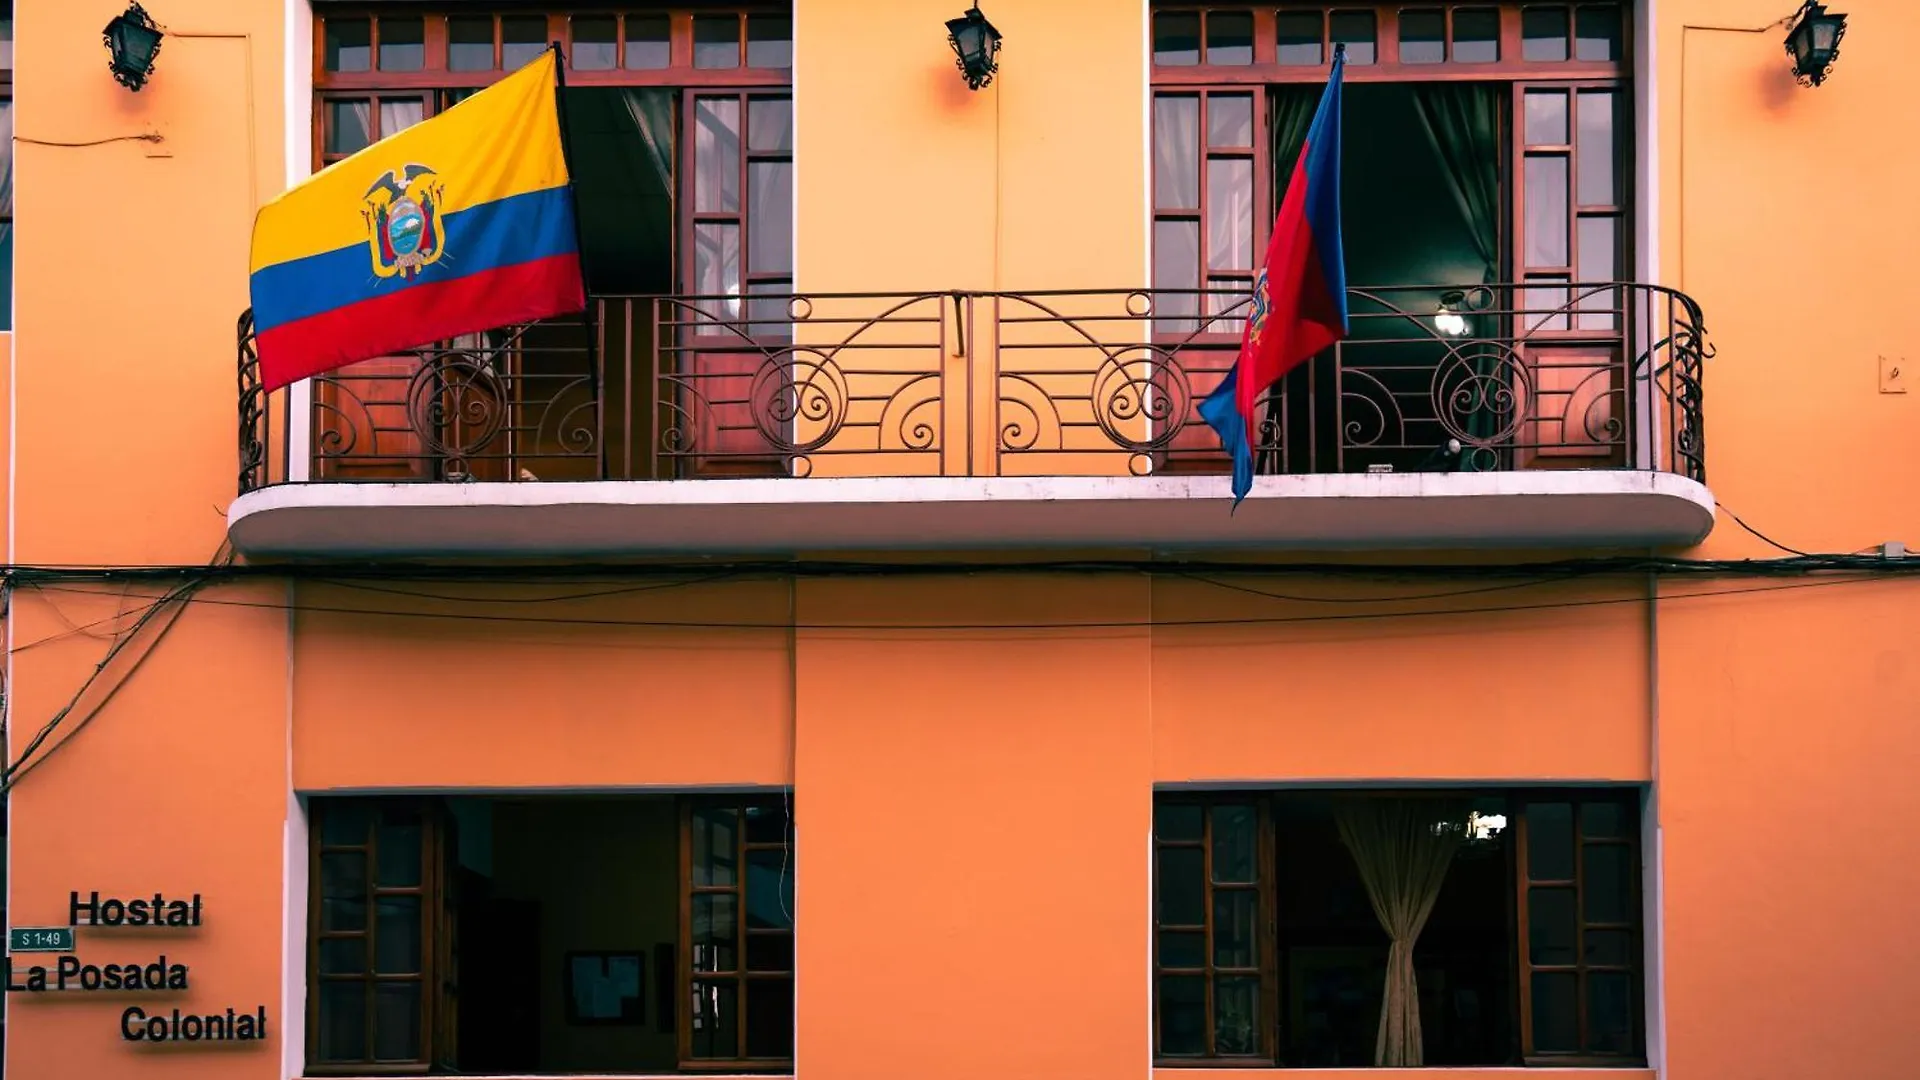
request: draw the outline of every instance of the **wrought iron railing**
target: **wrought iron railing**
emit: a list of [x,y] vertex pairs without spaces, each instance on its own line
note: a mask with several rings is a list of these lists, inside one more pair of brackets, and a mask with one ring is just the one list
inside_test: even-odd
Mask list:
[[[1233,363],[1249,302],[1244,293],[1166,290],[596,298],[582,316],[508,328],[352,366],[309,382],[301,424],[280,425],[303,443],[273,454],[248,317],[240,322],[241,490],[286,480],[475,481],[705,478],[739,476],[1130,475],[1223,472],[1228,462],[1196,409]],[[1408,287],[1349,289],[1351,337],[1291,373],[1262,400],[1252,441],[1261,473],[1406,472],[1598,468],[1667,471],[1704,481],[1701,366],[1710,353],[1697,303],[1658,285],[1529,283],[1458,288]]]

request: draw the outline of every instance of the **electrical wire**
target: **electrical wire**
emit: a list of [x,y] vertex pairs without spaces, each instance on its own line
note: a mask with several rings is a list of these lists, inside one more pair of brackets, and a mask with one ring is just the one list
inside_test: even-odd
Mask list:
[[[1776,549],[1798,557],[1807,558],[1820,558],[1804,551],[1783,544],[1773,539],[1747,523],[1729,507],[1717,500],[1715,505],[1727,515],[1740,528]],[[1861,554],[1855,551],[1855,555]]]

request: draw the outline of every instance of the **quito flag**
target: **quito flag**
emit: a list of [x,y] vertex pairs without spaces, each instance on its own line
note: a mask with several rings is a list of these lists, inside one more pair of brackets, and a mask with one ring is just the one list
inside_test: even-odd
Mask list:
[[1341,97],[1344,48],[1336,45],[1330,76],[1289,181],[1262,266],[1255,281],[1251,308],[1237,360],[1220,386],[1199,405],[1200,415],[1214,428],[1233,461],[1232,489],[1235,509],[1251,488],[1253,468],[1251,433],[1255,427],[1254,412],[1259,398],[1290,370],[1348,335],[1348,318],[1340,207]]
[[270,391],[347,364],[501,326],[581,311],[585,303],[574,200],[562,143],[557,96],[560,76],[556,51],[552,50],[445,112],[379,141],[314,175],[260,209],[253,229],[250,288],[263,389]]

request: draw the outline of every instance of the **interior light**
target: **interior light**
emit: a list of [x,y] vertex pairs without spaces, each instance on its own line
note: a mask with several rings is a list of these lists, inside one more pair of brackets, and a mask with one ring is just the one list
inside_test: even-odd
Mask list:
[[1458,290],[1452,290],[1443,294],[1439,307],[1434,317],[1435,328],[1443,335],[1454,337],[1465,336],[1469,330],[1468,319],[1461,313],[1465,306],[1465,294]]

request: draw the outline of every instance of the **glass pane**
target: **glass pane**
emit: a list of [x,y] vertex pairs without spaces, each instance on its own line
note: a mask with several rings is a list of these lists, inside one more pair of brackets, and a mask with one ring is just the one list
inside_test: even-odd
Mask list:
[[624,67],[635,70],[669,68],[671,59],[669,18],[663,15],[628,15],[625,19],[625,46]]
[[1215,158],[1208,161],[1208,268],[1215,270],[1247,270],[1253,267],[1253,161],[1245,158]]
[[329,801],[316,809],[321,825],[321,842],[323,846],[363,846],[369,842],[373,808],[365,801]]
[[743,811],[745,826],[745,838],[748,844],[777,844],[791,841],[792,834],[790,818],[785,806],[748,806]]
[[424,120],[424,99],[381,100],[379,111],[379,133],[381,138],[386,138]]
[[1216,317],[1206,320],[1205,328],[1208,332],[1241,334],[1250,305],[1252,282],[1251,277],[1210,277],[1206,284],[1207,294],[1205,298],[1204,314]]
[[1530,962],[1536,965],[1571,965],[1577,962],[1576,944],[1578,937],[1575,890],[1569,887],[1535,888],[1529,889],[1528,926]]
[[502,70],[512,71],[538,58],[549,46],[547,18],[541,16],[510,16],[502,19]]
[[745,1018],[746,1022],[746,1056],[754,1058],[788,1058],[792,1056],[794,1040],[794,990],[791,980],[752,980],[747,983]]
[[421,1058],[421,984],[415,981],[376,983],[374,1058],[383,1061],[411,1061]]
[[[1582,803],[1579,813],[1582,836],[1601,838],[1628,836],[1629,812],[1623,804],[1616,802],[1598,802]],[[1585,245],[1585,232],[1582,236],[1583,257]]]
[[1202,840],[1203,810],[1199,805],[1183,803],[1162,803],[1155,807],[1154,829],[1156,837],[1163,841],[1198,841]]
[[[1612,217],[1581,217],[1578,223],[1578,277],[1581,283],[1594,284],[1617,280],[1617,219]],[[1606,330],[1615,328],[1616,318],[1613,312],[1620,300],[1615,289],[1581,289],[1578,305],[1583,310],[1578,319],[1580,329]],[[1596,804],[1603,812],[1618,815],[1620,808],[1604,804]],[[1583,823],[1595,807],[1583,808]]]
[[[778,342],[789,340],[791,336],[791,281],[763,281],[750,282],[746,289],[747,296],[746,319],[749,325],[745,331],[757,340]],[[792,911],[790,899],[787,910]]]
[[379,23],[379,67],[384,71],[416,71],[424,68],[424,20],[417,18],[382,18]]
[[[1531,286],[1521,290],[1521,310],[1523,324],[1527,330],[1563,331],[1569,329],[1569,319],[1565,312],[1570,300],[1569,291],[1564,285],[1554,286]],[[1543,278],[1538,280],[1564,281],[1564,278]],[[1570,865],[1570,852],[1567,857]]]
[[1156,918],[1160,924],[1172,926],[1199,926],[1204,924],[1205,883],[1203,851],[1198,848],[1163,848],[1157,852]]
[[464,16],[448,18],[449,36],[448,66],[450,70],[459,71],[487,70],[494,67],[493,34],[493,19],[485,16]]
[[1620,58],[1621,15],[1618,7],[1584,5],[1577,9],[1575,59],[1582,61],[1611,62]]
[[691,899],[691,916],[692,970],[700,972],[729,972],[737,969],[736,945],[738,932],[735,898],[731,893],[697,894]]
[[1634,1011],[1632,977],[1628,972],[1592,972],[1587,975],[1588,1050],[1601,1053],[1625,1054],[1633,1052]]
[[1206,950],[1205,933],[1201,931],[1163,931],[1159,935],[1158,965],[1164,968],[1202,968],[1205,964]]
[[1258,966],[1257,932],[1258,893],[1251,889],[1222,889],[1215,892],[1213,907],[1213,963],[1217,968],[1253,968]]
[[722,69],[740,67],[740,19],[734,15],[698,16],[694,19],[694,67],[704,69]]
[[368,19],[338,19],[328,18],[325,23],[324,63],[328,72],[361,72],[369,70],[371,62],[371,27]]
[[612,16],[574,16],[572,20],[572,49],[569,59],[572,67],[578,70],[606,70],[615,67],[617,56],[617,20]]
[[1523,59],[1534,62],[1564,62],[1568,57],[1569,20],[1566,9],[1562,7],[1528,7],[1522,13]]
[[695,210],[701,212],[733,212],[738,210],[740,177],[739,102],[736,98],[700,97],[695,102]]
[[[1325,62],[1322,41],[1322,15],[1317,12],[1280,12],[1276,18],[1277,43],[1276,50],[1276,62],[1285,65],[1317,66]],[[1349,48],[1349,60],[1354,51]]]
[[792,150],[792,112],[790,98],[754,98],[749,101],[748,146],[753,152],[783,152]]
[[1372,64],[1376,62],[1376,44],[1377,32],[1374,12],[1369,11],[1353,12],[1335,12],[1330,16],[1329,37],[1332,42],[1346,44],[1346,61],[1351,64]]
[[1163,976],[1159,978],[1160,1053],[1167,1056],[1196,1056],[1206,1053],[1205,983],[1201,976]]
[[348,938],[321,938],[319,942],[319,969],[322,974],[360,974],[365,971],[366,955],[366,942],[362,937]]
[[1558,146],[1568,144],[1567,100],[1565,91],[1552,90],[1548,91],[1530,91],[1525,94],[1525,136],[1528,146]]
[[[334,100],[327,103],[327,117],[324,147],[327,154],[352,154],[364,148],[371,143],[371,103],[364,100]],[[360,838],[353,842],[364,843],[364,839]]]
[[1252,18],[1249,12],[1208,12],[1206,19],[1207,46],[1206,60],[1209,65],[1247,65],[1252,63]]
[[1208,130],[1208,145],[1214,148],[1238,148],[1251,147],[1253,136],[1253,108],[1251,95],[1238,94],[1214,94],[1207,99]]
[[1402,63],[1442,63],[1445,58],[1444,35],[1444,14],[1437,10],[1401,11],[1399,23],[1400,57]]
[[376,898],[377,924],[375,935],[375,971],[381,974],[412,974],[423,970],[421,897],[414,895],[401,896],[381,896]]
[[321,876],[321,930],[364,930],[367,924],[366,861],[363,855],[356,853],[327,853],[320,857],[319,872]]
[[1579,1030],[1577,974],[1570,972],[1534,972],[1532,976],[1532,1019],[1535,1050],[1540,1053],[1571,1052],[1579,1050]]
[[1215,1050],[1220,1055],[1248,1055],[1258,1051],[1259,1009],[1259,980],[1257,976],[1222,976],[1215,980]]
[[1564,155],[1533,155],[1525,159],[1525,209],[1526,265],[1530,267],[1557,267],[1568,265],[1568,162]]
[[1161,95],[1154,98],[1154,161],[1155,206],[1164,209],[1196,209],[1199,204],[1199,99],[1193,96]]
[[[1199,286],[1199,222],[1194,220],[1156,220],[1154,236],[1154,288],[1159,289],[1198,290]],[[1159,295],[1154,298],[1154,309],[1157,315],[1156,328],[1162,332],[1177,333],[1193,331],[1197,325],[1192,317],[1199,311],[1197,292],[1177,295]]]
[[1584,846],[1584,874],[1582,894],[1585,906],[1584,919],[1591,923],[1624,924],[1632,922],[1632,904],[1633,878],[1632,849],[1624,844],[1594,844]]
[[1160,12],[1153,16],[1154,64],[1172,66],[1191,66],[1199,64],[1199,14],[1195,12]]
[[1626,966],[1632,962],[1632,938],[1630,930],[1586,930],[1583,935],[1583,955],[1585,964],[1599,966]]
[[1453,14],[1453,40],[1452,57],[1456,62],[1471,63],[1495,62],[1499,60],[1499,15],[1495,9],[1474,8],[1455,10]]
[[361,1061],[367,1059],[366,1030],[367,984],[359,980],[345,981],[323,980],[320,984],[317,1021],[318,1035],[317,1058],[322,1061]]
[[1614,94],[1608,91],[1578,93],[1576,154],[1578,158],[1577,201],[1580,205],[1595,206],[1612,205],[1616,202],[1614,154]]
[[0,70],[11,70],[13,66],[13,43],[14,37],[11,4],[8,4],[0,13]]
[[422,850],[422,829],[417,813],[386,813],[377,834],[377,884],[385,888],[413,887],[421,884],[423,855]]
[[752,14],[747,17],[747,66],[753,68],[784,69],[792,67],[792,42],[791,19],[788,15]]
[[748,927],[754,929],[793,929],[794,865],[787,852],[779,848],[753,849],[748,856],[747,903]]
[[[739,226],[728,223],[703,222],[696,225],[694,239],[694,289],[698,295],[731,299],[702,301],[701,309],[713,319],[738,319],[740,312],[740,249]],[[710,861],[696,862],[695,881],[704,884],[731,884],[734,879],[735,869],[731,845],[731,829],[727,827],[723,844],[716,833]]]
[[736,985],[730,981],[716,982],[696,982],[691,986],[692,1004],[690,1016],[692,1053],[695,1058],[735,1058],[738,1053],[737,1028],[739,1022]]
[[1257,813],[1254,807],[1247,805],[1222,805],[1213,807],[1211,812],[1213,860],[1212,873],[1214,881],[1220,883],[1251,883],[1255,880],[1258,838]]
[[762,972],[787,972],[793,970],[794,958],[794,936],[789,933],[760,933],[748,935],[746,941],[746,966],[749,971]]
[[1529,877],[1533,880],[1570,880],[1574,877],[1573,850],[1572,807],[1565,803],[1533,803],[1525,808],[1528,833],[1528,855]]
[[752,161],[748,167],[750,240],[749,267],[753,273],[778,273],[790,271],[792,267],[793,162],[787,161]]

